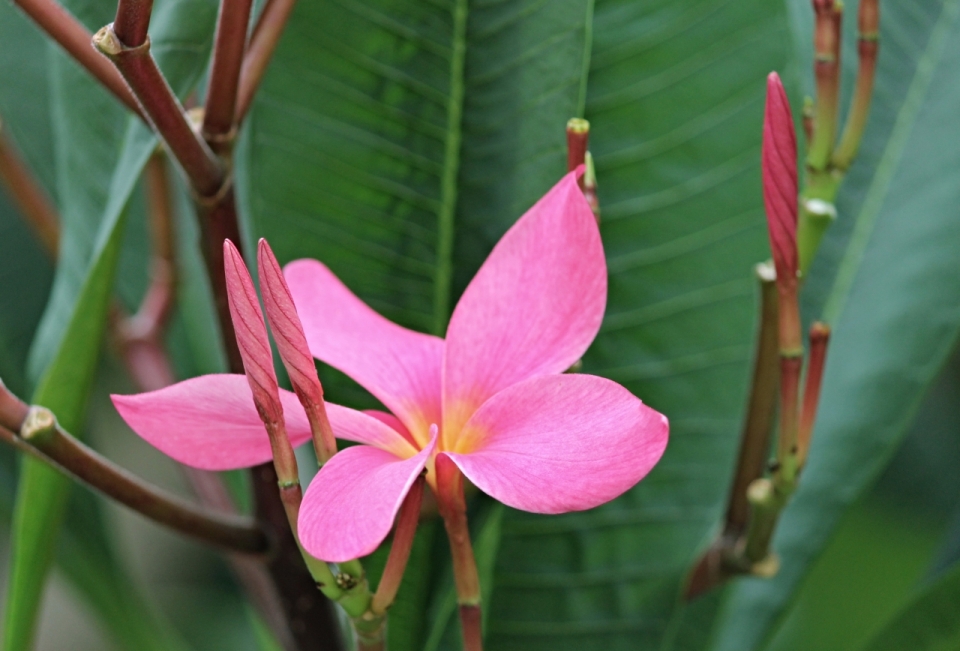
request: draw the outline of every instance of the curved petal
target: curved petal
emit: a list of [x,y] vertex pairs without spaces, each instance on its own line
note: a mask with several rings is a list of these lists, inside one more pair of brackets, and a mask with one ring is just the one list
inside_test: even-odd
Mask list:
[[436,445],[435,432],[430,444],[416,456],[402,460],[383,450],[366,446],[356,446],[338,453],[320,470],[304,495],[298,521],[298,532],[302,546],[312,555],[328,562],[343,562],[371,554],[386,537],[393,526],[396,515],[408,491],[423,470]]
[[429,441],[429,424],[440,422],[440,379],[443,342],[439,338],[405,329],[382,317],[366,305],[343,285],[329,269],[319,262],[305,259],[292,262],[285,267],[284,273],[303,325],[309,347],[315,357],[345,373],[369,391],[399,418],[422,446]]
[[[208,470],[226,470],[253,466],[271,460],[272,454],[268,436],[254,405],[252,393],[245,375],[218,374],[193,378],[156,391],[132,395],[111,395],[115,408],[131,428],[146,441],[169,456],[187,465]],[[291,445],[297,446],[310,439],[310,429],[304,412],[295,395],[281,390],[280,397]]]
[[337,438],[373,446],[390,453],[402,459],[409,458],[417,454],[419,447],[388,423],[374,415],[330,403],[325,403],[327,412],[334,434]]
[[467,477],[480,489],[509,506],[536,513],[560,513],[592,508],[613,499],[632,487],[652,469],[664,452],[668,437],[668,423],[665,416],[646,406],[623,387],[607,379],[588,375],[568,374],[535,378],[506,389],[482,405],[465,426],[455,451],[447,453]]
[[562,372],[578,360],[598,333],[605,307],[607,287],[605,260],[597,222],[577,184],[577,172],[569,173],[542,198],[502,237],[465,291],[453,313],[447,333],[443,372],[444,437],[455,434],[478,406],[500,390],[531,377]]
[[413,445],[417,445],[415,440],[400,420],[394,415],[387,412],[375,410],[364,410],[363,413],[367,414],[392,428],[398,432]]

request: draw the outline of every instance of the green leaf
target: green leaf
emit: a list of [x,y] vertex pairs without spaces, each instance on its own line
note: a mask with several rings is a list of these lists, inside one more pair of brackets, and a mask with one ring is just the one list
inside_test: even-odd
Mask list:
[[[30,353],[31,376],[40,378],[32,401],[51,408],[66,428],[79,434],[84,424],[84,408],[95,371],[123,235],[124,212],[144,165],[156,146],[154,137],[59,51],[53,61],[53,121],[56,134],[57,188],[63,223],[59,263],[50,302]],[[12,565],[4,633],[5,651],[19,651],[30,647],[44,579],[52,558],[71,483],[47,467],[26,458],[20,482],[14,516]],[[131,585],[107,550],[101,547],[90,567],[104,570],[95,573],[72,567],[70,573],[116,634],[134,649],[171,648],[173,638],[156,621],[142,601],[131,597]],[[205,0],[183,0],[158,7],[151,31],[154,52],[175,89],[183,93],[196,82],[209,51],[215,5]],[[107,538],[96,517],[80,518],[72,508],[73,534],[91,550],[98,548],[87,541]],[[70,6],[91,28],[110,20],[112,2]]]
[[753,335],[754,295],[750,265],[767,257],[760,190],[759,153],[765,75],[783,66],[788,34],[782,5],[758,0],[732,2],[597,0],[593,21],[593,46],[585,115],[591,122],[591,150],[596,160],[602,217],[601,226],[610,276],[607,315],[598,339],[584,358],[584,371],[617,380],[671,419],[671,439],[663,460],[638,487],[609,505],[584,513],[545,517],[511,511],[505,515],[490,626],[490,647],[497,650],[569,648],[610,651],[660,648],[675,612],[682,580],[719,520],[732,469]]
[[780,574],[771,581],[745,580],[736,586],[727,602],[716,649],[741,651],[760,647],[772,634],[813,562],[829,540],[844,512],[873,482],[903,438],[926,391],[956,343],[960,318],[960,277],[956,272],[956,253],[960,244],[960,221],[957,214],[960,188],[946,172],[960,164],[960,150],[942,144],[957,128],[954,108],[960,100],[960,87],[956,82],[960,51],[951,45],[960,37],[960,2],[884,3],[879,69],[872,117],[858,163],[846,181],[838,206],[841,217],[814,266],[807,306],[814,312],[823,304],[823,314],[835,327],[811,456],[797,494],[784,515],[774,543],[782,562]]
[[956,565],[934,583],[923,590],[886,626],[864,647],[862,651],[900,651],[906,649],[913,651],[954,651],[960,647],[960,565]]
[[[4,2],[0,7],[0,60],[0,129],[5,137],[14,142],[29,167],[44,185],[52,188],[53,174],[53,149],[48,118],[48,81],[46,71],[46,44],[12,5]],[[52,266],[45,258],[45,253],[38,240],[16,208],[5,195],[5,189],[0,188],[0,284],[5,287],[16,287],[17,291],[0,293],[0,377],[11,390],[21,395],[27,392],[25,369],[27,351],[43,310],[52,278]]]

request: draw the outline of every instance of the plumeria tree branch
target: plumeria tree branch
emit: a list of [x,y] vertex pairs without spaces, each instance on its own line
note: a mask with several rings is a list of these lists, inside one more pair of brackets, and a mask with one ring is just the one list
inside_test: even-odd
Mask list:
[[243,61],[240,75],[239,92],[236,109],[236,122],[242,122],[252,103],[253,99],[275,50],[288,20],[296,4],[296,0],[267,0],[256,23]]
[[756,272],[759,289],[759,320],[754,361],[745,421],[743,426],[737,464],[725,514],[725,522],[721,532],[695,565],[686,589],[686,599],[693,599],[743,571],[742,563],[737,560],[742,539],[746,531],[750,515],[748,488],[756,480],[762,477],[766,469],[769,455],[770,439],[777,408],[779,361],[776,274],[771,261],[757,265]]
[[21,402],[0,384],[0,439],[37,458],[159,523],[187,535],[232,551],[250,554],[262,554],[268,551],[268,539],[263,531],[253,520],[237,516],[227,516],[197,507],[138,478],[104,458],[78,441],[60,427],[52,413],[43,407],[29,407]]
[[118,8],[118,17],[123,6],[129,6],[132,17],[125,20],[128,37],[142,37],[143,40],[128,42],[122,40],[113,23],[104,27],[93,36],[93,45],[114,64],[134,93],[157,134],[163,139],[171,153],[183,170],[195,193],[200,197],[215,197],[225,184],[226,173],[222,164],[206,143],[194,130],[183,108],[160,71],[152,55],[144,21],[149,19],[149,3],[131,0]]
[[113,66],[90,47],[91,33],[59,4],[53,0],[15,0],[15,4],[19,7],[42,29],[97,80],[134,113],[143,117],[140,107],[121,76]]
[[205,138],[214,149],[223,149],[235,135],[236,113],[240,73],[244,58],[252,0],[221,0],[217,23],[213,57],[207,91],[202,132]]

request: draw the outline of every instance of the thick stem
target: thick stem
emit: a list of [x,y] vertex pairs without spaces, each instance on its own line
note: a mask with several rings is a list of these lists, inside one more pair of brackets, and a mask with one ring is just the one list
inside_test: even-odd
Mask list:
[[113,28],[120,42],[129,48],[137,48],[146,42],[153,4],[153,0],[119,0]]
[[798,468],[802,468],[806,461],[815,422],[830,333],[830,328],[825,324],[817,322],[811,326],[810,335],[810,350],[799,427],[797,457]]
[[775,271],[772,264],[768,262],[757,265],[756,273],[760,289],[759,326],[746,417],[741,436],[741,445],[725,518],[724,528],[713,543],[698,561],[689,579],[685,595],[687,599],[693,599],[743,571],[742,563],[737,562],[737,546],[748,525],[751,507],[748,497],[748,490],[751,484],[763,475],[769,457],[770,437],[776,412],[779,372],[777,298]]
[[201,248],[211,284],[216,310],[226,352],[230,371],[236,373],[243,373],[243,363],[237,344],[229,308],[224,271],[223,241],[230,239],[242,254],[242,249],[235,202],[235,194],[231,185],[223,196],[216,200],[201,201],[196,204],[201,232]]
[[37,450],[57,468],[158,523],[185,534],[228,550],[252,554],[260,554],[268,551],[268,540],[263,530],[247,518],[227,516],[194,506],[177,497],[147,483],[109,461],[85,446],[60,428],[51,412],[41,407],[32,407],[20,430],[20,439]]
[[296,4],[296,0],[267,0],[254,29],[242,65],[235,119],[237,123],[241,123],[250,107],[253,99],[282,34],[286,24]]
[[48,195],[35,179],[4,129],[4,125],[0,121],[0,178],[10,195],[29,224],[34,230],[47,252],[52,258],[56,258],[58,253],[60,222],[58,214]]
[[204,114],[203,135],[215,150],[228,149],[234,133],[235,119],[240,73],[243,61],[252,0],[221,0],[218,18],[213,56]]
[[195,133],[183,108],[165,80],[150,52],[149,38],[137,47],[129,47],[116,34],[112,25],[107,25],[93,36],[94,46],[111,60],[132,89],[158,135],[163,138],[168,148],[183,170],[196,194],[202,197],[213,197],[223,188],[225,179],[225,171],[216,156],[203,140]]
[[421,477],[414,484],[401,506],[394,535],[386,565],[372,602],[370,610],[377,615],[383,615],[394,601],[400,586],[413,545],[418,524],[425,480]]
[[763,475],[770,453],[770,437],[776,413],[778,378],[778,321],[777,294],[773,268],[770,263],[757,265],[756,273],[760,290],[760,301],[759,328],[746,418],[742,432],[739,458],[726,514],[726,530],[740,534],[745,528],[749,518],[749,502],[747,498],[747,489],[752,482]]
[[113,66],[90,47],[91,33],[78,21],[54,0],[14,0],[14,2],[75,60],[134,113],[143,118],[140,107],[121,76]]

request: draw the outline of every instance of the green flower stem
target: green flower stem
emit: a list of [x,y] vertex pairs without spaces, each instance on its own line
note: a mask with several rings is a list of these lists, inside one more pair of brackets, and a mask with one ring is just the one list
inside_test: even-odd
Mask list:
[[872,93],[877,61],[879,42],[879,0],[861,0],[859,4],[858,22],[859,34],[858,45],[859,67],[851,106],[841,140],[832,158],[832,165],[836,168],[844,171],[849,168],[858,150],[867,121]]
[[832,0],[819,0],[814,3],[815,13],[815,73],[817,93],[813,137],[808,150],[807,167],[816,170],[824,170],[828,165],[835,141],[838,120],[839,86],[840,18],[842,14],[842,6]]

